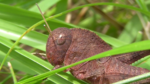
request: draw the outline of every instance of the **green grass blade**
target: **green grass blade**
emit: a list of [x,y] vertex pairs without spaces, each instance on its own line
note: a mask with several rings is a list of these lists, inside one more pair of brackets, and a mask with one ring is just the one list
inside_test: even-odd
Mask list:
[[[147,73],[137,76],[127,79],[114,83],[112,84],[127,84],[138,81],[144,79],[145,79],[150,77],[150,73]],[[148,83],[147,82],[147,84],[148,84]]]
[[134,0],[137,2],[141,9],[146,10],[144,11],[148,11],[148,8],[147,8],[144,0]]
[[[47,9],[54,5],[58,2],[60,1],[58,0],[41,0],[38,4],[41,10],[44,11],[49,10]],[[28,10],[33,11],[39,13],[39,10],[38,10],[36,5],[35,5]],[[48,3],[50,4],[47,4]]]
[[5,84],[6,81],[12,77],[12,75],[9,75],[9,76],[4,79],[4,80],[0,82],[0,84]]
[[8,62],[8,65],[10,69],[13,80],[14,84],[17,83],[17,80],[12,66],[10,62]]
[[[132,16],[134,17],[126,24],[124,29],[120,35],[118,39],[126,43],[132,43],[135,39],[139,31],[140,31],[144,28],[142,28],[142,24],[141,24],[140,20],[137,15],[136,16]],[[136,25],[135,26],[135,24],[136,24]],[[125,38],[126,38],[126,39],[125,40]]]

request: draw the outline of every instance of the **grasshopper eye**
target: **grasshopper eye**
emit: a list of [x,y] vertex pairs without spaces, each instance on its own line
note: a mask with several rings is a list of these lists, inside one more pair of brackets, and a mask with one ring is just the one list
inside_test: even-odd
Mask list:
[[57,44],[59,45],[63,45],[65,43],[66,39],[64,34],[60,34],[57,40],[56,41]]

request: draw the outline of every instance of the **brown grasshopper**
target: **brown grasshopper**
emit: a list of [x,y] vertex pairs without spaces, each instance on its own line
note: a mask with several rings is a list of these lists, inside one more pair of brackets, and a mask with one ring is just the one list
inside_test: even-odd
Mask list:
[[[76,62],[87,58],[100,53],[113,49],[110,46],[94,33],[88,30],[76,28],[71,29],[63,28],[56,28],[49,37],[47,42],[46,49],[47,59],[48,57],[49,62],[57,68],[64,64],[64,66],[69,65]],[[124,54],[101,58],[96,60],[89,61],[78,65],[71,68],[67,69],[67,71],[70,71],[76,78],[84,80],[92,84],[108,84],[112,83],[125,79],[142,74],[149,72],[149,70],[137,67],[131,66],[129,65],[132,63],[136,61],[141,58],[150,54],[150,50],[144,50],[146,51],[142,51]],[[150,82],[150,79],[146,79],[135,83],[135,84],[148,83]]]
[[[48,59],[51,64],[55,66],[55,68],[59,68],[60,67],[64,64],[65,66],[87,58],[100,53],[113,49],[110,46],[94,33],[84,29],[75,28],[71,29],[63,28],[58,28],[51,32],[50,30],[51,34],[49,36],[46,47],[46,54]],[[84,80],[92,84],[108,84],[112,83],[125,79],[135,76],[145,73],[149,72],[149,70],[132,66],[129,65],[141,58],[150,54],[150,50],[144,50],[146,51],[142,51],[124,54],[108,57],[101,58],[96,60],[89,61],[67,69],[67,71],[70,71],[76,78]],[[143,80],[142,80],[135,83],[136,84],[146,83],[150,83],[150,78],[147,79]],[[42,13],[41,14],[46,23],[47,25],[47,23]],[[39,10],[41,9],[38,6]]]

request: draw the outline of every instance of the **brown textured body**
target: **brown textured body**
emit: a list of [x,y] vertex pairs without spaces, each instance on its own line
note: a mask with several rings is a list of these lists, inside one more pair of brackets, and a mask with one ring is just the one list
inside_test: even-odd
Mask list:
[[[70,29],[70,30],[66,28],[58,28],[52,32],[52,36],[49,36],[49,39],[48,39],[46,51],[47,57],[50,63],[57,67],[61,66],[62,64],[67,65],[69,65],[76,62],[92,56],[109,50],[112,48],[94,33],[87,30],[74,28],[75,29]],[[111,57],[107,57],[91,61],[80,64],[69,69],[68,69],[76,78],[81,79],[93,84],[109,84],[115,82],[132,77],[138,75],[149,72],[149,70],[128,65],[143,57],[150,54],[150,51],[148,50],[146,51],[142,51],[131,53],[113,56]],[[146,79],[135,83],[138,84],[143,83],[150,82],[150,79]]]

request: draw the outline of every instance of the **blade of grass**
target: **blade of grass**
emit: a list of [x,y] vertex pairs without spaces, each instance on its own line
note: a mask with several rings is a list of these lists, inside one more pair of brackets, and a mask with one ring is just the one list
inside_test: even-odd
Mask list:
[[[7,59],[5,64],[3,65],[7,66],[7,62],[10,61],[14,69],[20,71],[24,72],[31,75],[36,75],[36,71],[35,73],[33,70],[30,70],[32,69],[28,67],[22,64],[22,63],[15,59],[14,61],[14,58],[11,57],[11,54]],[[1,63],[3,58],[4,58],[6,54],[4,52],[0,51],[0,63]],[[12,61],[12,59],[13,59],[13,60]],[[21,60],[21,59],[20,58],[20,60]]]
[[[54,5],[58,2],[60,1],[58,0],[41,0],[38,4],[40,7],[42,11],[46,11],[46,10]],[[28,10],[33,11],[39,13],[39,10],[38,10],[36,5],[35,5]],[[48,3],[50,4],[45,4]]]
[[[67,4],[68,0],[60,0],[56,5],[56,14],[58,14],[66,10],[67,10]],[[65,14],[57,18],[60,20],[63,20],[64,22],[66,15]]]
[[4,79],[4,80],[0,82],[0,84],[5,84],[6,81],[12,77],[12,75],[9,75],[9,76]]
[[14,84],[17,83],[17,79],[16,79],[14,71],[12,66],[10,62],[8,62],[8,65],[10,69],[13,80]]
[[[148,73],[147,73],[137,76],[127,79],[114,83],[112,84],[127,84],[138,81],[144,79],[149,78],[150,76],[150,72]],[[147,82],[147,84],[148,84],[148,83]]]
[[[5,4],[1,4],[0,2],[0,12],[1,10],[0,15],[0,19],[2,19],[8,22],[14,23],[18,25],[22,25],[20,26],[27,28],[25,27],[29,27],[31,26],[37,22],[41,20],[42,20],[42,18],[40,14],[38,13],[37,13],[23,9],[11,6]],[[56,19],[52,19],[48,21],[49,25],[50,23],[51,25],[52,30],[59,27],[76,27],[74,26],[69,24],[64,22],[64,21]],[[47,29],[43,28],[43,24],[38,26],[37,25],[36,29],[45,30]],[[5,24],[0,23],[2,27],[2,25],[6,26],[10,24],[3,25]],[[7,11],[10,10],[12,11]],[[1,22],[2,22],[4,21],[0,21]],[[4,9],[6,10],[3,10]]]
[[144,11],[148,11],[148,8],[147,8],[144,0],[134,0],[137,2],[141,9],[146,10]]
[[[133,16],[131,20],[126,24],[124,29],[120,35],[118,39],[124,42],[128,43],[132,43],[135,39],[139,31],[142,30],[142,26],[140,20],[136,14],[135,16]],[[135,26],[135,24],[136,24],[136,25]],[[126,38],[126,39],[125,40],[125,38]]]
[[150,64],[150,60],[149,62],[150,58],[150,56],[147,56],[139,60],[132,64],[132,66],[140,66],[142,67],[150,70],[149,66],[143,67],[145,66],[141,66],[142,64],[146,63],[146,65]]

